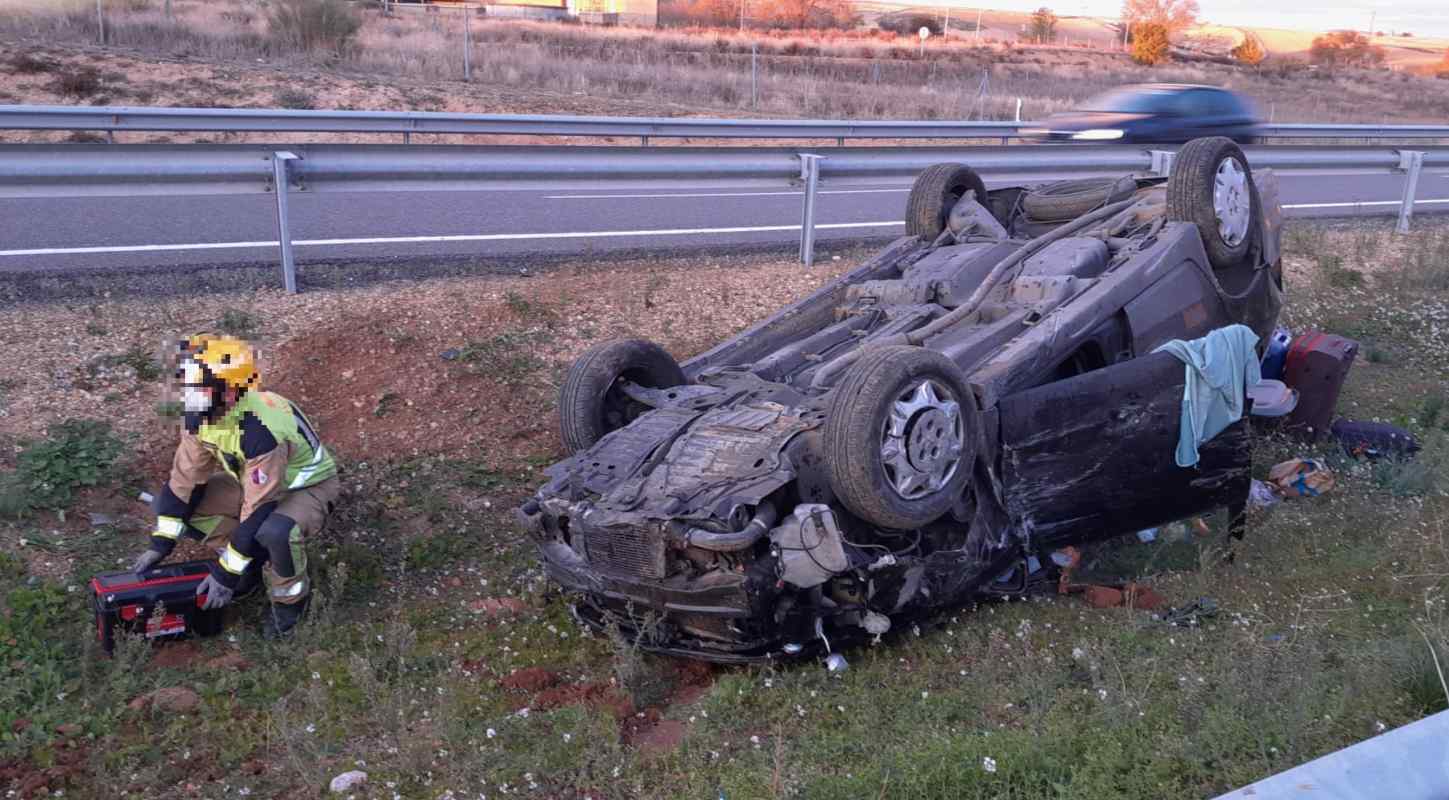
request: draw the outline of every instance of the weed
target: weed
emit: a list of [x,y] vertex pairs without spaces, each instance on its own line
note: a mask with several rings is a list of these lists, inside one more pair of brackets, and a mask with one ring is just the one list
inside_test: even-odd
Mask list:
[[162,366],[150,349],[136,343],[122,353],[103,356],[93,361],[90,366],[90,371],[93,376],[100,368],[131,367],[138,382],[154,382],[162,376]]
[[94,133],[82,131],[71,132],[66,138],[66,141],[73,143],[90,144],[104,144],[107,140],[104,136]]
[[508,291],[505,295],[504,300],[505,306],[515,315],[524,320],[542,322],[550,325],[557,320],[557,313],[551,308],[544,304],[526,298],[516,291]]
[[1378,364],[1386,364],[1391,362],[1392,358],[1391,352],[1372,340],[1364,344],[1365,357],[1369,363]]
[[[444,532],[410,539],[405,549],[406,562],[410,570],[431,570],[455,564],[474,553],[474,542],[465,534]],[[434,517],[443,507],[421,509],[426,517]]]
[[106,336],[110,333],[102,324],[93,320],[87,322],[84,329],[87,335],[96,336]]
[[56,68],[56,63],[35,56],[25,52],[21,52],[14,55],[9,61],[9,66],[12,71],[19,74],[38,74],[48,72]]
[[1442,394],[1432,394],[1424,400],[1419,420],[1423,427],[1430,430],[1440,427],[1449,432],[1449,414],[1445,414],[1446,409],[1449,409],[1449,396]]
[[1440,656],[1440,662],[1436,663],[1431,643],[1424,641],[1416,647],[1410,642],[1410,652],[1400,660],[1398,668],[1398,684],[1416,713],[1427,716],[1446,710],[1449,706],[1449,699],[1445,693],[1440,672],[1449,653]]
[[385,392],[379,398],[372,412],[374,417],[379,418],[386,416],[392,410],[394,406],[400,398],[397,394],[390,392]]
[[1324,254],[1318,256],[1318,266],[1320,272],[1326,280],[1329,286],[1338,289],[1358,287],[1363,285],[1364,277],[1361,272],[1344,266],[1342,257],[1337,255]]
[[651,613],[641,618],[635,617],[631,620],[638,625],[626,634],[616,618],[610,618],[606,624],[606,632],[612,651],[612,670],[615,679],[628,695],[634,707],[640,709],[658,705],[669,693],[673,687],[673,682],[658,658],[648,655],[641,651],[641,643],[647,642],[656,635],[661,620]]
[[167,419],[180,419],[183,413],[183,405],[180,401],[172,400],[167,401],[160,401],[154,404],[153,409],[158,416]]
[[303,90],[292,88],[286,88],[274,92],[273,101],[279,107],[288,109],[307,110],[316,109],[316,98],[311,94]]
[[248,338],[255,334],[260,326],[260,320],[253,314],[243,309],[227,308],[216,322],[217,329],[223,333],[240,338]]
[[361,26],[361,20],[349,3],[344,0],[276,0],[271,6],[268,18],[269,30],[273,38],[289,46],[309,51],[325,51],[341,53],[349,49]]
[[531,351],[539,337],[535,334],[516,332],[505,332],[485,339],[468,343],[460,350],[459,359],[470,366],[472,371],[503,384],[514,385],[527,382],[546,366],[545,362]]
[[30,445],[20,453],[15,470],[0,477],[0,516],[21,517],[38,510],[61,510],[69,505],[77,489],[98,485],[112,476],[115,465],[123,449],[121,441],[114,436],[107,422],[74,418],[53,426],[47,432],[47,438]]
[[1449,437],[1435,436],[1425,440],[1422,449],[1414,459],[1384,459],[1374,463],[1372,469],[1373,480],[1380,488],[1397,497],[1425,497],[1442,492],[1449,477]]
[[102,87],[102,82],[100,72],[92,67],[84,66],[59,74],[54,83],[54,89],[58,94],[80,97],[85,97],[98,93]]

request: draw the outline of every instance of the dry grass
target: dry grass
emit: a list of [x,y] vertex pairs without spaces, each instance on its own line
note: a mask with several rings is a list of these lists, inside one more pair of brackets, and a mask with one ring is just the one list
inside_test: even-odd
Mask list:
[[[533,111],[558,111],[558,96],[636,103],[644,98],[661,114],[717,114],[803,117],[948,119],[1012,119],[1020,98],[1025,119],[1065,109],[1094,93],[1134,80],[1224,84],[1253,96],[1277,121],[1432,121],[1449,115],[1449,95],[1435,79],[1378,71],[1330,73],[1286,67],[1257,71],[1205,61],[1152,68],[1135,66],[1121,52],[1062,46],[1027,48],[987,35],[978,47],[965,37],[934,39],[921,59],[914,41],[875,29],[817,34],[696,29],[655,31],[474,19],[473,86],[462,84],[462,12],[450,9],[429,13],[406,9],[387,18],[369,5],[353,48],[345,52],[300,52],[269,36],[266,11],[257,0],[222,2],[175,0],[173,17],[166,17],[159,2],[111,0],[107,28],[107,43],[145,56],[231,64],[265,62],[289,75],[300,69],[322,69],[346,75],[425,84],[467,110],[470,96],[501,91],[542,101],[529,104]],[[0,37],[23,49],[41,41],[70,48],[95,43],[98,37],[93,7],[77,2],[27,11],[14,3],[0,6]],[[751,96],[751,45],[760,51],[758,102]],[[1406,95],[1421,99],[1412,105],[1398,101]],[[619,113],[649,113],[624,106]],[[154,104],[172,103],[158,94]]]

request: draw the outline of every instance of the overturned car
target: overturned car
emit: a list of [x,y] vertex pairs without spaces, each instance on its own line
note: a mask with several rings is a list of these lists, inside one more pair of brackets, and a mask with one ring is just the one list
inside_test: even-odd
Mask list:
[[1128,176],[989,190],[965,165],[937,164],[918,176],[907,201],[907,234],[858,268],[681,366],[652,342],[608,341],[583,354],[565,376],[559,411],[563,440],[573,455],[547,469],[548,482],[519,510],[551,578],[578,596],[576,611],[587,623],[632,626],[650,649],[717,661],[742,662],[819,651],[1002,587],[1003,576],[1059,547],[1104,539],[1217,508],[1243,509],[1248,491],[1249,441],[1245,418],[1203,444],[1196,467],[1179,468],[1174,461],[1185,378],[1183,363],[1155,347],[1240,322],[1265,339],[1282,307],[1277,186],[1270,171],[1252,174],[1240,148],[1226,138],[1192,140],[1178,153],[1171,177]]

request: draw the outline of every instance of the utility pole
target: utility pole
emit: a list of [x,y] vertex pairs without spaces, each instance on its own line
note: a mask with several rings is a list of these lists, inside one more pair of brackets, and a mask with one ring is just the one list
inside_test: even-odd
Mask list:
[[950,11],[950,7],[946,6],[943,25],[943,37],[949,37]]
[[983,9],[978,8],[978,15],[975,28],[975,42],[978,46],[980,44],[982,20]]
[[104,13],[102,4],[102,0],[96,0],[96,7],[98,24],[99,38],[99,43],[104,46],[106,39]]
[[745,29],[745,0],[740,0],[740,6],[739,29],[743,33]]
[[1376,3],[1372,8],[1369,28],[1368,33],[1370,37],[1374,36],[1374,32],[1376,19]]

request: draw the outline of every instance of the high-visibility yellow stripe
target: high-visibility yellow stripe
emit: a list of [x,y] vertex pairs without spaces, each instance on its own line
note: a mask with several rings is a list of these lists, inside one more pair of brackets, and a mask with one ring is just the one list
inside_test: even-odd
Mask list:
[[245,570],[252,560],[234,549],[229,543],[223,552],[220,554],[219,562],[223,568],[229,572],[240,576]]
[[153,535],[173,540],[178,539],[185,529],[185,523],[179,518],[164,516],[158,516],[156,526]]
[[324,445],[319,447],[314,452],[313,458],[305,465],[301,469],[289,485],[287,489],[295,489],[303,487],[312,476],[319,469],[327,455]]

